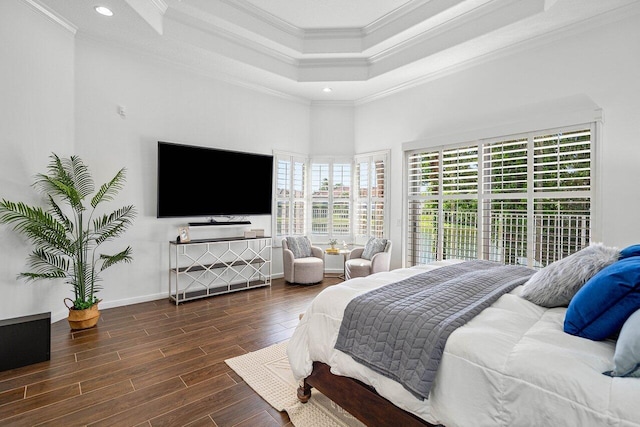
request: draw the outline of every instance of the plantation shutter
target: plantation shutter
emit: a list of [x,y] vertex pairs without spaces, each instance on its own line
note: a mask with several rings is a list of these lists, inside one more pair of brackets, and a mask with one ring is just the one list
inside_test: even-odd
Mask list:
[[500,139],[496,141],[486,141],[482,146],[482,161],[483,195],[481,204],[482,208],[482,251],[483,258],[508,264],[527,264],[528,209],[529,142],[527,136],[509,139]]
[[458,147],[423,150],[416,150],[407,154],[408,223],[407,248],[407,264],[413,265],[441,259],[487,259],[508,264],[519,264],[541,267],[587,246],[591,236],[592,167],[591,126],[580,126],[484,140]]
[[282,154],[276,154],[276,211],[274,219],[273,231],[277,241],[286,236],[306,234],[306,167],[306,163],[304,158],[292,155]]
[[351,226],[350,222],[351,210],[352,162],[343,162],[331,160],[327,161],[318,161],[314,160],[311,164],[311,196],[312,204],[311,227],[313,236],[325,238],[349,239],[351,235]]
[[329,163],[311,163],[311,202],[312,206],[311,225],[311,233],[314,235],[328,236],[329,232],[329,202],[330,176],[329,171],[330,167]]
[[534,153],[534,168],[533,175],[534,197],[533,244],[531,257],[540,265],[546,265],[588,245],[591,239],[591,215],[592,137],[592,130],[588,128],[538,134],[533,137]]
[[477,258],[478,200],[478,147],[474,145],[442,150],[442,168],[441,219],[442,236],[441,249],[441,259],[473,259]]
[[331,232],[331,238],[342,239],[349,237],[351,233],[350,217],[351,207],[352,167],[351,163],[333,163],[332,195],[333,197],[332,201]]
[[381,238],[387,236],[386,215],[386,185],[388,152],[357,156],[355,166],[355,181],[354,185],[355,199],[355,234],[354,239],[356,243],[363,244],[372,236]]
[[439,226],[440,221],[439,198],[441,190],[440,181],[440,165],[441,151],[420,151],[409,154],[407,162],[408,211],[407,262],[411,265],[425,264],[436,260],[439,252],[440,233]]

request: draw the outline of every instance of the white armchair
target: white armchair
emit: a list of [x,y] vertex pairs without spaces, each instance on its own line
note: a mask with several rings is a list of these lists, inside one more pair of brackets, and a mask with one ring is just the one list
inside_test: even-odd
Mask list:
[[[383,250],[375,253],[368,259],[365,252],[368,246],[353,249],[349,254],[345,263],[345,280],[356,277],[363,277],[375,273],[383,271],[389,271],[390,265],[392,244],[391,240],[387,240]],[[377,239],[379,244],[381,239]]]
[[[292,238],[283,238],[282,243],[284,280],[290,283],[307,284],[314,284],[322,281],[324,277],[324,252],[321,248],[311,245],[309,241],[305,236]],[[290,242],[293,242],[294,247],[290,247]],[[289,242],[288,239],[294,239]]]

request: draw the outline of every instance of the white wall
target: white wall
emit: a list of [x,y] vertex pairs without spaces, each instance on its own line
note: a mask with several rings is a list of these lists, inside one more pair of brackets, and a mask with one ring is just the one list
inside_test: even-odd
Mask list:
[[[18,0],[2,0],[0,6],[0,95],[0,197],[12,201],[23,201],[30,204],[40,203],[42,199],[31,187],[34,175],[45,171],[51,152],[69,152],[73,149],[74,127],[74,42],[72,33],[42,16]],[[69,286],[61,282],[26,282],[16,278],[19,272],[26,271],[26,258],[32,247],[8,226],[1,225],[0,233],[0,319],[9,318],[63,309],[63,299],[69,295]]]
[[[306,105],[199,76],[170,64],[88,40],[75,40],[69,32],[17,0],[0,1],[0,61],[11,66],[0,67],[0,123],[0,197],[34,202],[39,200],[29,186],[34,174],[45,170],[50,152],[80,155],[90,167],[98,184],[108,179],[122,166],[128,169],[128,181],[112,208],[133,202],[140,212],[132,228],[111,247],[118,249],[129,243],[134,249],[134,264],[115,266],[104,274],[103,307],[167,297],[168,240],[174,238],[183,220],[155,219],[155,141],[162,140],[264,153],[278,150],[317,155],[349,155],[391,148],[391,237],[395,245],[392,267],[400,267],[402,202],[402,143],[486,127],[530,105],[578,96],[588,98],[603,109],[605,118],[598,179],[602,184],[602,238],[608,244],[623,246],[640,241],[634,213],[640,209],[640,194],[632,190],[640,180],[638,141],[640,137],[640,86],[637,77],[640,66],[640,28],[637,16],[499,58],[388,97],[352,108],[344,105]],[[30,246],[6,226],[0,226],[0,319],[51,310],[57,320],[66,316],[61,300],[70,293],[67,285],[47,283],[26,284],[15,277],[23,269]],[[193,238],[239,234],[238,229],[207,227],[192,231]],[[252,226],[272,230],[269,217],[252,217]],[[273,266],[281,269],[280,252],[275,249]],[[118,104],[126,107],[126,118],[117,115]]]
[[[129,172],[126,186],[119,203],[133,203],[139,209],[139,216],[121,244],[130,243],[134,251],[134,264],[115,266],[105,274],[105,288],[100,295],[104,300],[103,307],[167,296],[168,241],[177,235],[177,226],[186,225],[187,219],[156,219],[156,145],[159,140],[266,154],[271,154],[273,149],[289,151],[309,149],[309,105],[260,93],[191,73],[177,66],[135,55],[90,41],[78,40],[76,47],[76,141],[78,153],[90,164],[99,165],[96,174],[104,182],[121,167],[125,166]],[[249,217],[253,224],[242,227],[205,227],[191,228],[191,238],[235,236],[250,228],[264,228],[267,235],[271,234],[270,216]],[[275,258],[272,264],[275,275],[281,272],[281,264]],[[125,118],[117,114],[119,104],[127,109]],[[251,171],[230,171],[230,181],[235,173],[251,173]],[[179,185],[199,185],[203,183],[179,183]],[[215,187],[211,187],[211,197],[215,197]],[[240,197],[251,197],[249,192]],[[210,165],[215,168],[227,165]],[[280,255],[274,250],[274,258]]]
[[310,121],[311,125],[310,146],[310,156],[323,157],[321,156],[340,157],[345,156],[350,159],[354,154],[354,116],[355,110],[352,103],[313,103],[311,109],[311,114]]
[[[352,103],[331,103],[319,102],[312,103],[310,119],[311,133],[310,137],[311,143],[309,156],[320,159],[324,158],[336,161],[350,161],[354,154],[354,117],[355,109]],[[344,268],[344,259],[342,255],[338,256],[326,255],[325,260],[325,271],[332,273],[342,273]],[[327,243],[326,238],[324,242],[316,242],[322,247],[321,243]]]
[[[0,67],[0,84],[3,88],[0,106],[3,123],[0,168],[1,198],[34,200],[29,186],[33,174],[45,171],[49,153],[53,151],[60,155],[78,154],[89,167],[98,186],[108,180],[123,166],[127,169],[127,183],[115,201],[104,206],[106,212],[130,203],[137,207],[138,216],[125,236],[104,246],[104,252],[122,250],[127,244],[133,247],[133,263],[114,266],[103,273],[102,308],[168,297],[168,241],[177,235],[177,228],[192,219],[156,219],[156,143],[160,140],[267,154],[275,150],[309,152],[310,110],[309,104],[264,94],[195,74],[171,64],[89,40],[76,38],[17,0],[0,2],[0,58],[4,64],[16,64],[15,68]],[[15,278],[23,266],[30,246],[5,225],[0,230],[2,255],[0,263],[0,319],[52,310],[54,320],[67,317],[61,300],[71,292],[66,284],[54,288],[49,281],[38,284],[39,293]],[[238,236],[244,228],[192,227],[192,238]],[[252,223],[248,228],[263,228],[270,236],[272,223],[269,216],[249,217]],[[281,273],[280,253],[274,250],[274,274]],[[118,105],[126,108],[126,117],[118,115]]]
[[[527,110],[529,105],[540,104],[552,105],[555,101],[570,98],[589,98],[603,110],[604,120],[597,178],[601,186],[602,228],[600,235],[605,243],[622,247],[640,241],[640,228],[637,224],[637,213],[640,209],[640,192],[634,190],[640,180],[640,81],[637,74],[640,69],[640,26],[637,15],[601,27],[593,28],[561,40],[553,40],[516,54],[506,55],[398,94],[356,107],[355,152],[368,151],[372,144],[378,147],[392,147],[392,177],[390,190],[392,238],[396,243],[401,242],[401,228],[397,223],[402,217],[402,144],[409,141],[423,140],[449,133],[471,132],[503,122],[505,114],[513,116],[512,111]],[[400,250],[394,250],[392,265],[397,268],[401,263]]]

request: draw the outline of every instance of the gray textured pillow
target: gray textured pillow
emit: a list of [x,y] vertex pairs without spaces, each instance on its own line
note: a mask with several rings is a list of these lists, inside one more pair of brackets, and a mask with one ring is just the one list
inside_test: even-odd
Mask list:
[[610,376],[629,377],[640,377],[640,310],[637,310],[626,320],[620,332],[616,345],[614,357],[614,370],[605,372],[603,373]]
[[366,244],[364,248],[363,252],[361,256],[364,259],[370,260],[376,253],[384,251],[387,243],[387,239],[384,239],[371,237]]
[[294,236],[290,237],[286,237],[288,248],[293,252],[294,258],[301,258],[313,256],[312,255],[311,243],[307,236]]
[[557,261],[538,271],[524,284],[520,296],[536,304],[546,307],[552,307],[567,306],[578,290],[594,275],[602,269],[618,260],[620,251],[614,247],[607,247],[600,243],[592,243],[591,245],[577,252]]

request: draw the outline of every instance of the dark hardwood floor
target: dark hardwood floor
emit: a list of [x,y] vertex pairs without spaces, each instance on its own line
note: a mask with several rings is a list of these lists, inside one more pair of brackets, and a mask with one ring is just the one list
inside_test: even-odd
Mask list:
[[66,319],[52,324],[50,361],[7,371],[0,372],[0,426],[108,426],[252,426],[291,426],[288,416],[275,410],[226,365],[225,359],[263,348],[290,338],[298,322],[299,314],[304,312],[311,300],[325,287],[341,282],[339,278],[327,277],[320,284],[309,286],[288,284],[282,279],[274,279],[271,286],[222,295],[175,305],[167,299],[103,310],[98,325],[90,330],[71,332]]

